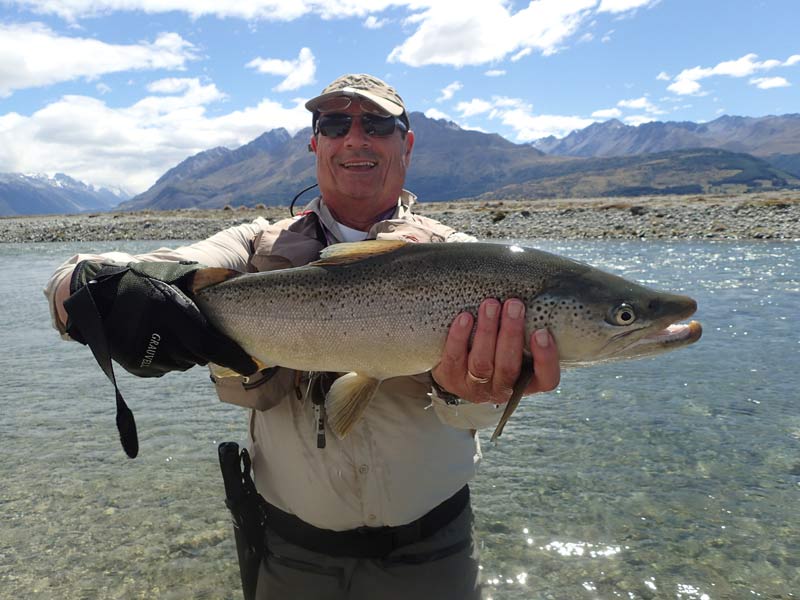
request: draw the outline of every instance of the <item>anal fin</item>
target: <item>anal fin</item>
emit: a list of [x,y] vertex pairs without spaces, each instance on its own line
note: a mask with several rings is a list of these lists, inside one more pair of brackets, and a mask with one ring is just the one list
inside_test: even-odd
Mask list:
[[374,396],[381,380],[351,372],[339,377],[332,385],[327,396],[327,405],[326,409],[328,425],[331,431],[340,439],[346,436],[362,416],[366,408]]
[[523,395],[525,389],[531,380],[534,374],[533,359],[526,350],[523,354],[523,359],[519,375],[514,385],[511,397],[507,403],[504,411],[491,437],[491,441],[495,442],[502,432],[509,419],[518,406]]

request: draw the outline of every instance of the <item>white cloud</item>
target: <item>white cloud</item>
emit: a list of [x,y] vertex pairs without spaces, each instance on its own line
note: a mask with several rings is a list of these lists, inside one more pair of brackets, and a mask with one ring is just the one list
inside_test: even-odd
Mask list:
[[452,0],[428,1],[425,9],[406,20],[407,24],[417,25],[417,29],[400,45],[394,48],[389,57],[389,62],[401,62],[415,67],[434,64],[458,66],[476,65],[503,59],[511,54],[516,60],[533,51],[549,54],[554,52],[574,33],[596,5],[596,0],[541,0],[529,2],[528,6],[512,14],[509,3],[503,0],[485,0],[481,2],[456,2]]
[[662,71],[657,75],[656,79],[660,81],[669,81],[671,78],[666,72]]
[[288,91],[297,89],[306,85],[315,83],[316,64],[314,55],[308,47],[302,47],[296,60],[285,60],[270,58],[255,58],[245,66],[253,68],[262,73],[283,76],[286,78],[273,89],[277,91]]
[[[212,0],[3,0],[7,3],[40,13],[57,15],[71,22],[117,11],[136,11],[150,14],[182,12],[195,19],[207,16],[244,19],[249,23],[260,21],[290,21],[313,13],[324,19],[360,18],[368,29],[383,27],[389,20],[380,16],[389,9],[404,9],[408,14],[403,23],[412,31],[402,43],[391,51],[388,60],[414,66],[434,64],[460,66],[484,64],[508,58],[518,60],[533,52],[549,55],[559,51],[587,20],[599,12],[623,13],[654,4],[654,0],[604,0],[598,5],[597,0],[530,0],[514,13],[514,4],[508,0],[483,0],[479,2],[463,2],[456,0],[241,0],[235,2],[216,2]],[[610,31],[602,40],[610,39]]]
[[440,119],[451,120],[451,117],[447,114],[435,108],[430,108],[424,112],[425,116],[432,119]]
[[781,87],[789,87],[790,83],[783,77],[764,77],[762,78],[754,78],[749,81],[749,83],[754,85],[760,89],[769,89]]
[[389,21],[386,19],[378,19],[373,15],[369,15],[364,22],[364,26],[369,29],[379,29],[386,25]]
[[485,100],[477,99],[473,99],[468,102],[459,102],[456,107],[457,110],[462,118],[465,118],[490,111],[493,105]]
[[700,81],[714,76],[727,76],[736,78],[749,77],[757,72],[769,70],[779,67],[791,66],[800,61],[800,57],[793,55],[783,62],[773,59],[758,62],[756,54],[750,53],[734,60],[724,61],[713,67],[695,67],[681,71],[674,79],[673,83],[668,86],[668,90],[680,95],[697,94],[701,93]]
[[638,110],[642,109],[651,114],[664,114],[664,111],[652,104],[646,96],[634,99],[620,100],[617,104],[618,107],[634,109]]
[[624,118],[623,121],[627,124],[633,126],[638,126],[645,123],[654,121],[655,119],[653,117],[645,115],[631,115]]
[[133,70],[183,69],[186,62],[195,58],[194,46],[176,33],[160,33],[153,42],[141,42],[135,45],[123,45],[109,44],[95,39],[61,36],[39,22],[15,25],[0,24],[0,97],[7,96],[15,90],[44,86],[81,78],[93,79],[109,73]]
[[602,0],[597,12],[604,12],[619,13],[637,9],[641,7],[645,7],[656,4],[659,0]]
[[491,69],[484,72],[485,77],[486,76],[491,77],[497,77],[506,75],[506,71],[501,69]]
[[617,108],[610,108],[608,109],[603,109],[594,111],[591,115],[593,118],[602,119],[606,119],[617,118],[621,116],[622,112]]
[[150,85],[157,90],[175,89],[179,93],[144,97],[130,106],[114,108],[99,99],[76,95],[65,96],[28,116],[11,113],[0,115],[0,172],[65,172],[79,179],[99,185],[122,187],[136,193],[146,190],[170,166],[178,163],[188,156],[215,146],[236,147],[251,140],[267,130],[283,126],[292,133],[310,125],[309,113],[304,109],[302,99],[289,106],[266,99],[254,106],[211,117],[206,112],[206,106],[225,97],[212,83],[203,84],[195,79],[161,80]]
[[[595,119],[587,119],[575,116],[553,115],[535,115],[531,105],[518,98],[495,96],[489,101],[482,99],[474,99],[469,102],[459,103],[456,108],[459,112],[462,119],[484,113],[489,120],[498,120],[513,130],[518,141],[525,142],[549,136],[564,137],[574,130],[583,128],[593,123]],[[480,129],[462,123],[458,124],[466,129]]]
[[96,84],[95,88],[99,94],[104,95],[111,92],[112,88],[108,85],[104,83],[100,82],[100,83]]
[[457,91],[462,90],[463,86],[460,82],[456,81],[446,86],[446,87],[441,90],[441,94],[437,101],[438,102],[442,102],[451,99]]
[[792,66],[796,64],[800,63],[800,55],[791,55],[783,64],[783,66]]

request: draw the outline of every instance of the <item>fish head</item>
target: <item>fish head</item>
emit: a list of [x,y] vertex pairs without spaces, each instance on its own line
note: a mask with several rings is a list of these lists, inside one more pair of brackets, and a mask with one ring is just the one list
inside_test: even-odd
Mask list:
[[589,268],[584,272],[565,277],[548,289],[548,294],[538,302],[546,313],[545,319],[559,349],[562,365],[579,365],[649,356],[673,350],[696,342],[702,334],[702,327],[698,322],[678,323],[696,313],[698,303],[688,296],[657,291],[603,271]]

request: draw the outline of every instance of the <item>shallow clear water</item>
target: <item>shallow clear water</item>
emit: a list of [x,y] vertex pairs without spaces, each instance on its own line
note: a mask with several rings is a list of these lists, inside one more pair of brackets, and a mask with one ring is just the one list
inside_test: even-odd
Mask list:
[[[496,446],[484,441],[484,463],[472,487],[487,594],[493,600],[599,598],[790,598],[800,596],[800,391],[800,335],[796,327],[800,306],[800,249],[793,243],[528,242],[541,248],[577,258],[658,287],[690,294],[699,301],[704,337],[696,346],[657,358],[565,371],[558,392],[526,398]],[[235,552],[216,460],[216,444],[223,440],[245,441],[245,411],[218,403],[202,368],[156,380],[138,380],[117,369],[121,388],[137,417],[142,455],[131,462],[119,447],[114,420],[113,391],[85,347],[61,342],[51,328],[41,286],[62,259],[77,251],[155,248],[155,242],[143,243],[0,245],[2,322],[0,422],[0,598],[240,598]]]

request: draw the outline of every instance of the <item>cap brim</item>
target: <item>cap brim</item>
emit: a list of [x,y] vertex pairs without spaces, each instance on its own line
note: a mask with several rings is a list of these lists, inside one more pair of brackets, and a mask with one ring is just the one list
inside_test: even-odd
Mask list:
[[325,101],[336,97],[353,95],[362,97],[369,100],[377,105],[393,116],[400,116],[405,112],[403,107],[387,99],[383,98],[365,90],[348,87],[324,94],[311,99],[305,105],[306,109],[312,112],[316,111],[318,106]]

